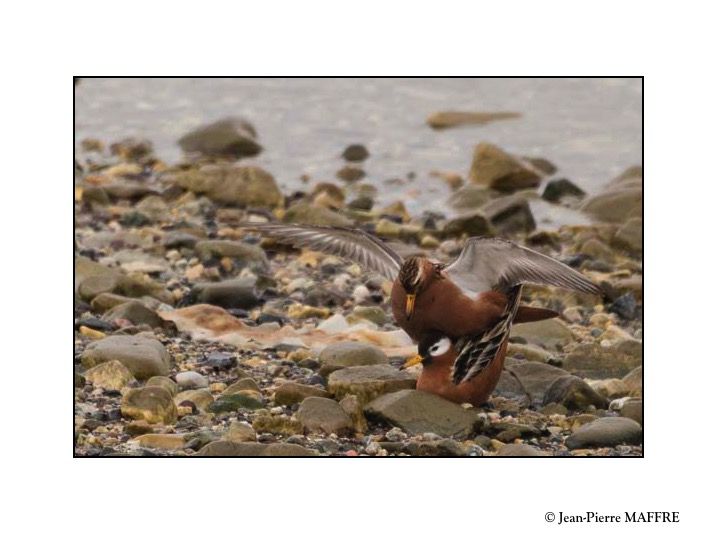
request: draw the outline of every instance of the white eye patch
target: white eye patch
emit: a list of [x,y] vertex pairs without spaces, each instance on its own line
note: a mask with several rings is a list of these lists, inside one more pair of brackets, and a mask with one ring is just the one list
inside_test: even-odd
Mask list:
[[449,349],[451,345],[450,338],[444,337],[430,347],[429,352],[431,356],[440,356],[446,353]]

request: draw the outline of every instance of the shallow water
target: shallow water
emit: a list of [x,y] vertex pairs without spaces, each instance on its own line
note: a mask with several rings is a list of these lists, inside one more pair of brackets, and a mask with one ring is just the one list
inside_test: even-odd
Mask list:
[[[600,190],[603,184],[629,166],[642,163],[642,88],[640,79],[534,79],[530,78],[472,79],[273,79],[84,79],[76,89],[75,142],[91,136],[108,143],[130,135],[151,139],[160,158],[172,163],[182,156],[176,140],[194,127],[228,116],[244,116],[256,126],[264,152],[252,161],[272,172],[285,192],[309,187],[299,179],[304,174],[311,176],[311,182],[335,180],[335,172],[345,164],[339,155],[349,143],[364,143],[372,154],[362,167],[369,175],[364,181],[374,184],[387,202],[402,198],[411,212],[428,209],[448,212],[444,203],[449,191],[441,181],[428,175],[433,170],[467,173],[475,144],[489,141],[515,154],[546,157],[559,167],[556,177],[567,177],[591,194]],[[435,131],[425,125],[427,115],[441,110],[518,111],[522,118],[475,126]],[[538,221],[553,224],[584,221],[582,216],[537,202],[532,205]],[[415,172],[413,181],[406,177]]]

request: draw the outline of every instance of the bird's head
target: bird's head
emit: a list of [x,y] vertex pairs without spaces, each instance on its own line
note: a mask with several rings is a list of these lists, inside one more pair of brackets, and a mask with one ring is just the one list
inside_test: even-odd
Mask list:
[[423,337],[418,344],[418,354],[408,359],[402,367],[407,368],[417,364],[421,363],[425,366],[429,365],[433,360],[443,356],[452,348],[452,340],[440,332],[431,332]]
[[436,274],[435,267],[433,263],[428,259],[423,257],[409,257],[403,263],[399,272],[398,279],[406,293],[406,305],[405,314],[407,319],[411,318],[414,312],[415,302],[416,296],[424,290]]

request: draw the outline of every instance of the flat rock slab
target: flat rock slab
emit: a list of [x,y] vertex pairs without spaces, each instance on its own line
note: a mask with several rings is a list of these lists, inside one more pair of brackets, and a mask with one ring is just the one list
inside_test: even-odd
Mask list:
[[259,456],[289,457],[300,456],[314,456],[318,454],[314,451],[295,444],[283,443],[279,443],[265,444],[253,442],[238,443],[229,441],[216,441],[210,443],[201,449],[196,455],[199,456],[219,456],[236,457]]
[[305,430],[312,432],[321,432],[327,434],[349,434],[353,428],[353,423],[351,418],[338,402],[331,399],[320,397],[308,397],[301,403],[296,415]]
[[621,378],[625,376],[642,364],[642,342],[635,340],[625,340],[607,347],[595,343],[581,344],[570,351],[562,361],[563,368],[580,377],[594,379]]
[[313,386],[290,382],[278,387],[274,396],[274,402],[278,405],[291,405],[302,402],[306,397],[323,397],[327,398],[331,395],[323,389]]
[[581,448],[601,446],[599,447],[613,447],[620,444],[641,444],[643,436],[641,424],[629,418],[619,417],[603,417],[582,426],[566,439],[566,445],[570,450]]
[[402,429],[411,434],[434,433],[443,437],[450,437],[457,436],[468,437],[474,430],[474,426],[477,420],[476,414],[436,395],[414,390],[406,389],[379,397],[367,405],[364,410],[368,417],[385,421]]
[[411,374],[397,369],[388,364],[350,367],[333,372],[328,379],[328,389],[338,400],[347,395],[355,395],[363,404],[371,401],[378,396],[404,389],[415,389],[416,380]]
[[121,335],[108,337],[90,344],[83,353],[81,359],[82,365],[86,368],[90,368],[111,360],[117,360],[126,366],[137,379],[147,379],[153,376],[160,375],[164,376],[168,374],[171,363],[171,358],[162,343],[155,339],[139,336],[125,336]]
[[375,346],[366,343],[354,342],[343,342],[329,345],[319,354],[320,370],[320,374],[325,377],[333,372],[343,368],[358,366],[384,364],[388,364],[388,359],[384,352]]
[[[569,373],[562,369],[550,365],[537,362],[507,362],[506,369],[511,376],[514,376],[515,382],[508,377],[508,391],[501,395],[512,398],[525,399],[529,396],[533,404],[538,406],[543,404],[546,393],[555,381],[559,378],[569,376]],[[519,382],[519,385],[513,388],[509,385]],[[511,387],[518,395],[511,395],[512,392]]]
[[151,433],[149,434],[145,434],[135,438],[134,441],[143,447],[149,448],[169,450],[175,450],[182,449],[186,443],[184,435],[174,434],[157,434]]

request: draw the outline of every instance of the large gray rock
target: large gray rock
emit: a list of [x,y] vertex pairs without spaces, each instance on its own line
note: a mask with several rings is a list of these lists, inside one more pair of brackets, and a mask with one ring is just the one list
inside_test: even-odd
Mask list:
[[580,208],[600,221],[615,223],[624,223],[630,218],[642,218],[642,169],[638,167],[632,167],[610,183],[602,193],[588,199]]
[[468,437],[473,431],[477,418],[474,413],[436,395],[409,389],[380,396],[368,404],[364,410],[368,417],[384,421],[399,427],[405,431],[412,434],[434,433],[443,437]]
[[82,354],[81,361],[83,366],[88,369],[111,360],[117,360],[126,366],[137,379],[146,379],[156,375],[168,375],[171,364],[171,358],[163,345],[158,340],[141,336],[129,336],[121,335],[107,337],[101,340],[91,343]]
[[469,175],[470,182],[484,185],[499,191],[510,192],[522,189],[538,187],[542,178],[536,171],[522,163],[521,161],[493,145],[481,142],[475,149]]
[[555,380],[546,391],[545,395],[543,399],[543,404],[556,403],[560,404],[571,410],[583,410],[592,405],[597,408],[607,408],[608,403],[606,399],[597,392],[584,381],[578,377],[571,375],[566,375]]
[[532,231],[536,228],[536,224],[528,202],[525,198],[515,195],[511,195],[492,200],[482,207],[482,211],[489,220],[494,229],[500,233],[509,234],[520,232],[528,233]]
[[605,347],[595,343],[581,344],[571,350],[562,360],[562,367],[568,371],[583,378],[597,379],[622,378],[635,368],[642,364],[642,343],[634,340],[627,340]]
[[177,419],[177,409],[172,396],[166,389],[158,386],[153,386],[135,389],[130,389],[123,397],[121,404],[121,412],[122,416],[136,420],[144,420],[151,424],[155,423],[174,424]]
[[405,371],[401,371],[387,364],[377,364],[379,365],[358,366],[341,369],[330,374],[328,381],[328,389],[338,400],[347,395],[355,395],[361,403],[367,403],[380,395],[404,389],[414,389],[416,382],[414,377]]
[[357,366],[365,365],[388,364],[388,358],[382,350],[370,344],[358,342],[342,342],[329,345],[323,349],[319,356],[319,361],[321,365],[320,374],[326,376],[333,372],[343,368]]
[[113,291],[117,286],[121,274],[117,269],[109,268],[86,257],[78,256],[74,260],[75,284],[75,290],[84,300],[89,301],[99,294]]
[[295,444],[283,443],[276,443],[266,444],[250,442],[241,443],[228,441],[214,441],[202,448],[196,455],[201,456],[230,456],[235,457],[258,456],[316,456],[317,452]]
[[262,151],[262,147],[256,140],[257,134],[254,126],[244,119],[236,118],[227,118],[198,128],[181,137],[178,142],[185,153],[192,154],[197,154],[209,157],[214,157],[230,159],[238,159],[257,155]]
[[582,426],[566,439],[566,445],[569,449],[573,449],[597,446],[604,447],[613,447],[619,444],[631,444],[633,445],[642,443],[642,426],[635,421],[629,418],[617,417],[603,417]]
[[114,321],[120,319],[125,319],[136,325],[146,324],[152,327],[161,327],[165,322],[160,318],[155,311],[149,308],[142,302],[138,300],[132,300],[118,305],[103,314],[103,319],[110,321]]
[[348,434],[352,431],[353,425],[352,419],[343,409],[338,402],[331,399],[320,397],[307,397],[301,404],[296,414],[297,418],[305,429],[310,432],[322,432],[328,434]]
[[258,207],[273,208],[281,205],[284,199],[272,175],[259,167],[235,167],[224,165],[207,165],[200,168],[176,173],[172,178],[177,185],[189,191],[206,196],[217,203],[243,207]]
[[[529,398],[534,405],[539,406],[543,404],[547,391],[558,378],[569,376],[568,372],[553,366],[536,362],[506,362],[506,369],[518,385],[516,388],[517,395],[509,395],[505,388],[500,388],[499,394],[522,400]],[[505,382],[511,384],[509,380]]]
[[194,286],[192,290],[192,296],[195,302],[199,303],[215,305],[228,309],[236,308],[248,310],[257,306],[260,302],[255,290],[255,279],[240,278],[218,282],[204,283],[199,283]]
[[624,402],[620,409],[620,415],[623,417],[629,418],[637,422],[642,426],[643,424],[643,402],[642,398],[630,398]]

